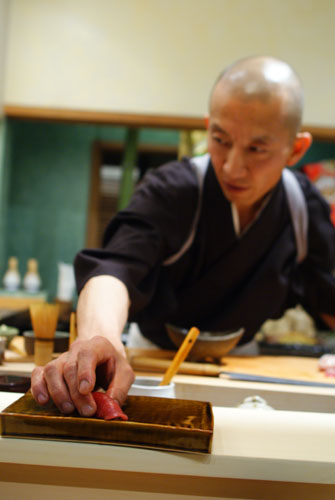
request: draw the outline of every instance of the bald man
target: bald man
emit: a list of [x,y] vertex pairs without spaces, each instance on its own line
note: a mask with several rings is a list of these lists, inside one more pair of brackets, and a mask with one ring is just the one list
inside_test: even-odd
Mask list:
[[301,159],[311,144],[311,134],[300,132],[303,101],[301,83],[292,68],[283,61],[267,57],[256,57],[238,61],[223,72],[215,84],[210,97],[208,124],[208,156],[173,162],[148,173],[137,189],[127,209],[118,213],[107,229],[102,250],[84,250],[77,256],[75,264],[79,295],[78,308],[78,338],[70,350],[44,368],[36,368],[32,377],[32,392],[37,401],[44,405],[51,397],[62,412],[69,413],[76,407],[83,416],[93,415],[96,407],[91,394],[98,376],[108,389],[108,393],[122,404],[134,377],[125,355],[121,334],[127,320],[137,322],[144,337],[163,348],[173,348],[164,326],[168,322],[185,327],[194,326],[211,331],[245,327],[245,332],[240,344],[248,343],[266,319],[280,317],[288,307],[301,303],[315,319],[323,318],[330,326],[335,324],[335,285],[334,280],[335,236],[330,220],[328,205],[304,175],[297,172],[288,175],[298,192],[308,218],[308,228],[302,253],[298,242],[305,237],[290,204],[285,172]]

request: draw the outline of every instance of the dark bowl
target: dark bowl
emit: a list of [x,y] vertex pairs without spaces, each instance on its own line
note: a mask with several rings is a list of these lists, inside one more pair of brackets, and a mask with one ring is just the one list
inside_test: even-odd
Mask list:
[[31,382],[29,377],[18,376],[10,374],[0,374],[0,392],[7,392],[26,393],[30,388]]
[[[56,331],[54,339],[54,348],[53,352],[60,353],[67,351],[69,347],[69,333],[64,331]],[[34,355],[34,343],[35,339],[33,331],[23,331],[25,350],[28,355]]]
[[[229,353],[237,344],[241,338],[244,332],[244,327],[237,330],[229,330],[221,332],[213,332],[201,331],[196,341],[187,357],[187,360],[194,361],[199,361],[208,358],[212,358],[218,360]],[[170,324],[165,325],[169,337],[176,347],[177,349],[182,344],[189,330]]]

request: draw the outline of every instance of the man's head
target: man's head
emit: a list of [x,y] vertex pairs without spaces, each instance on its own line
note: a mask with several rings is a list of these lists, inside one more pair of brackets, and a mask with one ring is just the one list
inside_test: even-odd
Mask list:
[[303,93],[301,83],[295,72],[286,62],[270,57],[254,57],[241,60],[227,68],[216,81],[210,97],[208,129],[209,127],[209,150],[217,178],[224,193],[228,199],[236,204],[239,211],[251,212],[278,181],[283,167],[294,165],[303,155],[311,143],[311,135],[299,133],[303,108]]

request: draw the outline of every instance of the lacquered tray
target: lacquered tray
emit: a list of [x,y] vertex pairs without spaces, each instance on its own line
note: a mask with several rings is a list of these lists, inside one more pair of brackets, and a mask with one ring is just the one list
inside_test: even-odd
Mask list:
[[106,421],[94,418],[84,418],[75,413],[69,416],[62,415],[57,408],[53,405],[48,408],[42,407],[37,404],[29,392],[9,406],[0,413],[0,430],[3,437],[73,441],[80,441],[107,444],[111,444],[198,453],[210,453],[213,433],[213,415],[210,403],[197,401],[139,396],[129,396],[123,410],[128,415],[129,421]]

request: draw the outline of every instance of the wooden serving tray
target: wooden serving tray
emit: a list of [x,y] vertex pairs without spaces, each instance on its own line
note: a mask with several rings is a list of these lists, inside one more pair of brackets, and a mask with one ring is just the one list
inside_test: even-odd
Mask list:
[[111,444],[196,453],[210,453],[211,449],[213,432],[213,416],[211,404],[206,402],[139,396],[129,396],[122,410],[128,415],[129,421],[106,421],[95,418],[83,418],[77,412],[69,416],[62,415],[54,405],[47,408],[39,406],[35,401],[30,391],[0,413],[0,429],[2,437],[74,441],[81,441],[105,444]]

